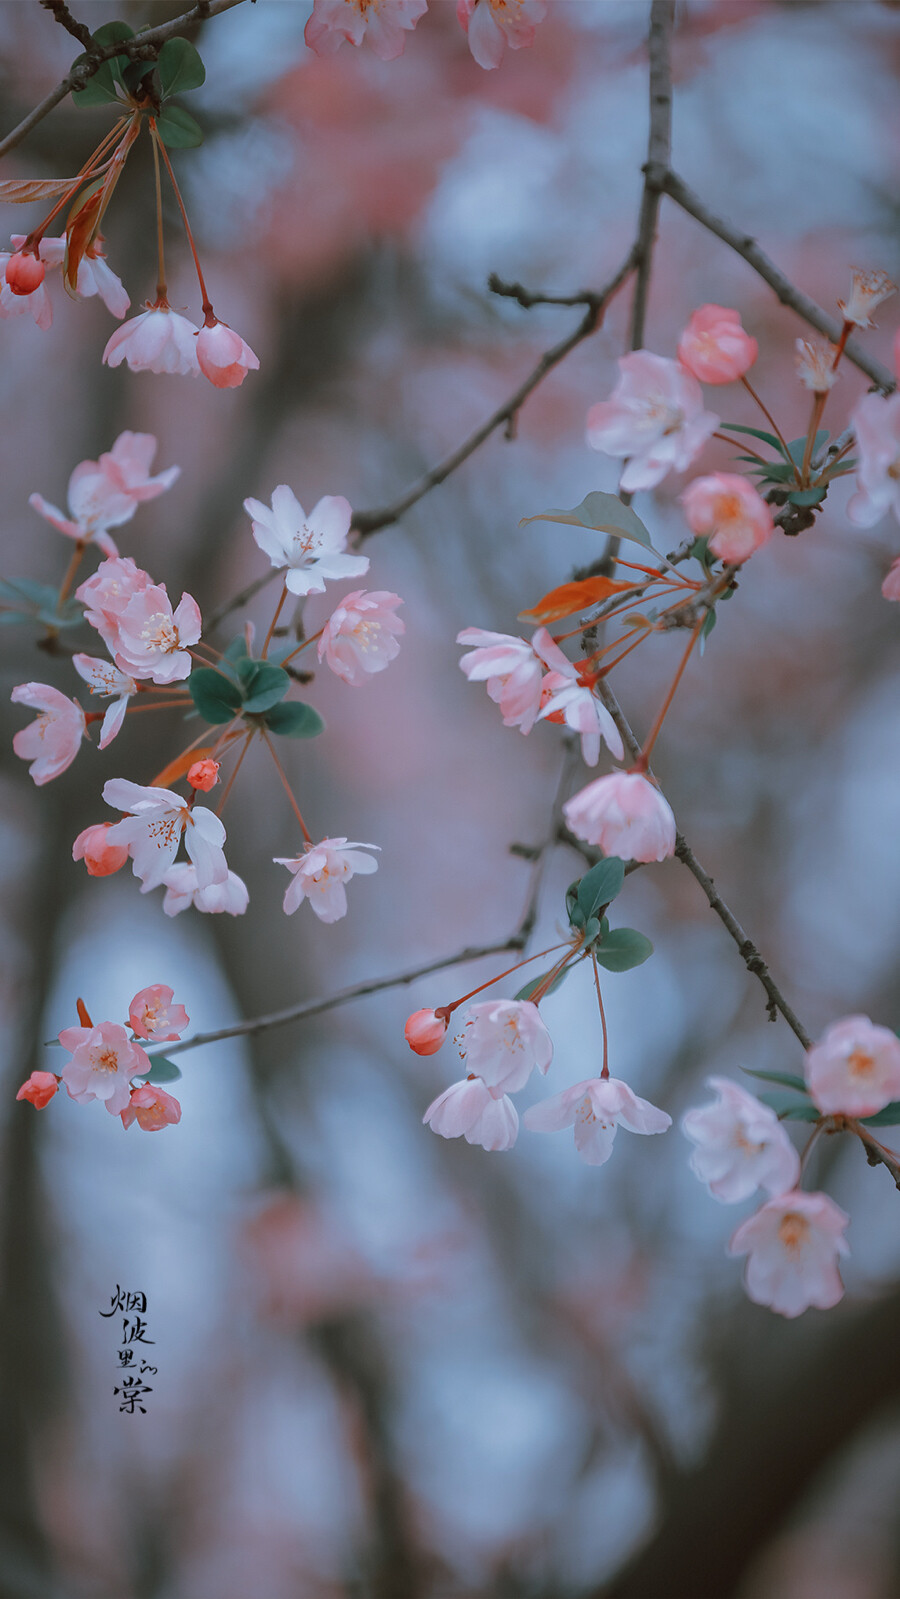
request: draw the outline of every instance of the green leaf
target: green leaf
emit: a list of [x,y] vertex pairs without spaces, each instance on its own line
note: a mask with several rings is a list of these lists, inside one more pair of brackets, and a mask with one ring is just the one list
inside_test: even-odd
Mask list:
[[249,656],[245,636],[241,633],[235,637],[227,647],[224,653],[229,660],[238,661]]
[[264,716],[265,725],[272,732],[280,736],[299,738],[305,738],[317,736],[324,730],[325,724],[319,713],[306,703],[296,701],[274,705]]
[[765,442],[775,449],[780,455],[784,456],[784,451],[780,442],[776,436],[771,433],[749,426],[723,422],[719,425],[731,432],[736,432],[750,435]]
[[[805,435],[788,443],[788,449],[791,459],[797,466],[801,465],[806,451],[807,437]],[[829,430],[821,430],[816,433],[811,454],[815,456],[829,438]]]
[[871,1126],[894,1125],[900,1123],[900,1101],[890,1103],[877,1113],[860,1119],[864,1125]]
[[172,148],[189,148],[199,146],[203,141],[203,132],[196,120],[180,106],[167,104],[156,120],[158,130],[165,145]]
[[[72,92],[73,103],[82,108],[118,101],[117,87],[124,87],[123,71],[130,65],[130,58],[126,55],[114,57],[102,63],[82,90]],[[94,42],[102,47],[135,37],[133,31],[127,23],[120,21],[113,21],[97,29],[92,36]],[[83,52],[73,63],[73,68],[90,61],[90,57]]]
[[817,505],[823,502],[827,493],[827,486],[791,492],[788,496],[788,501],[792,504],[799,507],[809,507]]
[[701,658],[705,652],[706,643],[717,621],[717,614],[714,607],[708,611],[708,612],[700,633],[700,653]]
[[538,520],[543,520],[578,526],[620,537],[636,542],[651,550],[653,546],[648,530],[630,506],[626,506],[618,497],[610,493],[592,492],[587,495],[580,505],[571,510],[553,509],[521,519],[520,526]]
[[[520,1001],[529,1000],[533,994],[545,980],[548,974],[544,973],[530,981],[514,995],[514,1001]],[[571,966],[567,965],[561,969],[546,990],[547,993],[552,993],[560,986],[569,973]]]
[[774,1083],[799,1092],[808,1096],[808,1090],[805,1081],[801,1076],[785,1073],[759,1070],[743,1067],[741,1069],[746,1074],[761,1080]]
[[775,1091],[759,1094],[760,1100],[775,1112],[781,1121],[786,1119],[810,1122],[818,1122],[821,1118],[822,1114],[808,1098],[797,1098],[785,1093]]
[[152,1056],[153,1064],[143,1081],[158,1084],[176,1081],[183,1076],[180,1068],[162,1055]]
[[114,43],[133,39],[135,37],[134,30],[126,22],[119,20],[114,20],[93,31],[92,37],[96,44],[104,48]]
[[611,972],[623,972],[644,963],[653,952],[653,944],[642,933],[630,928],[618,928],[610,931],[593,951],[597,962]]
[[198,712],[208,723],[221,724],[231,721],[242,708],[243,700],[241,689],[218,671],[210,667],[202,667],[193,669],[187,681],[188,688]]
[[586,920],[593,918],[600,907],[609,904],[620,893],[624,883],[624,863],[617,857],[609,857],[599,862],[584,875],[577,886],[576,901]]
[[244,669],[248,662],[241,661],[237,669],[244,680],[247,697],[244,703],[244,710],[249,713],[259,713],[268,710],[284,698],[290,687],[290,679],[287,673],[277,666],[266,663],[250,662],[255,669],[245,677]]
[[173,38],[166,41],[159,53],[157,64],[163,100],[172,95],[189,91],[202,85],[206,76],[204,65],[195,47],[185,38]]
[[776,483],[796,482],[796,469],[792,466],[786,463],[766,463],[765,471],[760,474],[766,480]]
[[30,619],[60,629],[81,625],[83,618],[83,610],[78,600],[70,599],[58,610],[58,589],[54,586],[26,579],[0,581],[0,599],[8,602],[15,610],[11,613],[6,613],[8,621],[15,615],[22,620]]

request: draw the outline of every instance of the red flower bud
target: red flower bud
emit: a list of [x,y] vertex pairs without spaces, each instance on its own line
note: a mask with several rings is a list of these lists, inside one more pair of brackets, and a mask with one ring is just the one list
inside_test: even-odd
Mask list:
[[447,1030],[447,1020],[437,1016],[434,1010],[422,1009],[412,1014],[407,1020],[404,1031],[406,1040],[413,1051],[420,1055],[429,1055],[437,1052],[442,1046]]
[[34,255],[18,251],[10,256],[6,268],[6,281],[12,293],[21,296],[29,295],[39,287],[45,276],[45,264]]

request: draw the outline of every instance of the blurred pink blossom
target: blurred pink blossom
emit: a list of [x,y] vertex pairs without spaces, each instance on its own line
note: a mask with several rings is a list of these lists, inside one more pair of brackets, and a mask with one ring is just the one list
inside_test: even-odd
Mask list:
[[844,1290],[837,1266],[838,1257],[849,1252],[843,1233],[850,1219],[825,1193],[808,1193],[797,1190],[770,1200],[737,1228],[727,1248],[732,1256],[748,1255],[744,1284],[750,1299],[792,1319],[810,1307],[830,1308],[842,1298]]
[[110,452],[102,454],[99,461],[82,461],[72,472],[67,489],[68,517],[38,493],[30,495],[29,504],[61,532],[72,538],[97,544],[108,556],[117,557],[117,548],[107,529],[130,521],[138,504],[164,492],[179,476],[180,468],[176,466],[152,478],[149,468],[157,446],[154,435],[123,432],[116,440]]
[[477,64],[486,70],[498,68],[508,47],[514,50],[533,45],[537,25],[544,21],[547,13],[546,0],[457,0],[457,17],[468,37],[469,47]]
[[374,54],[384,61],[394,60],[402,54],[405,44],[404,30],[412,30],[427,10],[427,0],[315,0],[312,14],[306,24],[304,35],[306,44],[319,56],[332,55],[345,41],[359,47],[365,38]]
[[656,486],[672,469],[681,471],[690,466],[716,428],[720,418],[703,410],[703,397],[698,381],[677,362],[641,349],[618,359],[620,377],[609,400],[594,404],[587,416],[587,443],[602,453],[627,460],[621,478],[621,489],[631,492]]
[[671,1116],[634,1094],[623,1081],[613,1078],[595,1078],[580,1082],[529,1108],[522,1117],[525,1128],[536,1131],[556,1131],[574,1125],[575,1146],[583,1161],[591,1165],[603,1165],[611,1156],[618,1126],[635,1133],[648,1135],[665,1132],[671,1125]]
[[98,631],[112,654],[115,654],[118,644],[120,618],[131,599],[151,584],[150,576],[137,566],[131,557],[116,557],[102,562],[94,574],[76,589],[76,597],[85,605],[85,620]]
[[865,1015],[853,1015],[834,1022],[806,1054],[805,1075],[813,1101],[824,1114],[873,1115],[900,1097],[900,1038],[887,1028],[875,1025]]
[[755,362],[758,354],[758,343],[742,327],[740,314],[735,310],[707,303],[693,312],[678,344],[678,357],[681,364],[694,378],[709,384],[723,384],[732,382],[744,375]]
[[741,563],[770,539],[775,530],[771,510],[752,484],[740,475],[716,472],[692,481],[680,497],[689,528],[697,537],[708,536],[710,550],[721,560],[735,564]]
[[855,432],[858,454],[857,487],[848,504],[847,513],[851,521],[859,526],[870,527],[879,521],[890,509],[900,522],[900,392],[887,397],[871,392],[860,400],[850,415],[850,424]]
[[798,1182],[800,1174],[799,1157],[775,1112],[735,1082],[713,1075],[706,1082],[719,1096],[716,1103],[691,1109],[682,1117],[681,1127],[686,1136],[697,1145],[690,1158],[691,1168],[715,1198],[725,1203],[736,1203],[748,1198],[761,1186],[771,1195],[783,1194]]
[[29,774],[38,787],[60,775],[74,760],[86,731],[84,711],[77,701],[68,698],[50,685],[31,682],[14,687],[10,697],[13,703],[26,705],[39,711],[36,720],[13,736],[13,749],[17,756],[30,761]]
[[795,343],[795,363],[797,374],[804,385],[817,394],[827,393],[835,384],[840,374],[834,364],[837,351],[835,346],[822,339],[805,340],[798,337]]
[[605,855],[617,856],[624,860],[659,861],[673,855],[676,841],[675,818],[667,801],[658,789],[639,773],[617,772],[595,780],[565,803],[563,809],[567,824],[576,837],[603,850]]
[[324,658],[332,671],[352,686],[362,686],[369,676],[383,670],[400,652],[397,637],[405,632],[405,623],[393,613],[403,602],[399,596],[389,591],[355,591],[345,596],[324,627],[318,646],[318,657],[320,661]]
[[490,1151],[504,1151],[513,1147],[518,1133],[518,1114],[509,1097],[495,1098],[480,1078],[471,1075],[449,1087],[430,1104],[422,1120],[444,1138],[465,1137],[467,1142]]

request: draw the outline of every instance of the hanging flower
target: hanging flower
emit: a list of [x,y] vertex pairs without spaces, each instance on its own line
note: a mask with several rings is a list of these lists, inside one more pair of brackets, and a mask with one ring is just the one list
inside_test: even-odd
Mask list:
[[167,374],[200,375],[196,347],[198,329],[188,319],[173,311],[167,304],[148,306],[144,312],[126,322],[111,336],[103,352],[102,362],[115,368],[124,361],[133,372],[148,371]]
[[245,914],[249,902],[249,894],[245,883],[237,874],[229,870],[224,880],[199,887],[196,866],[181,862],[167,870],[162,879],[166,892],[163,902],[163,912],[171,918],[192,906],[199,911],[212,914],[225,913],[233,916]]
[[545,1076],[553,1058],[552,1041],[537,1006],[529,1001],[493,1000],[470,1006],[465,1016],[462,1049],[467,1067],[483,1081],[495,1099],[507,1092],[515,1092],[525,1086],[534,1068]]
[[772,1199],[737,1228],[727,1248],[731,1256],[748,1256],[744,1282],[749,1299],[789,1318],[794,1318],[811,1306],[829,1309],[843,1297],[844,1289],[838,1269],[838,1257],[849,1252],[843,1234],[850,1218],[825,1193],[809,1193],[797,1190]]
[[412,30],[427,10],[427,0],[315,0],[312,14],[306,24],[304,38],[308,47],[321,57],[333,55],[345,41],[359,47],[365,39],[376,56],[385,61],[396,59],[404,52],[405,30]]
[[717,1103],[688,1110],[680,1124],[686,1136],[697,1145],[690,1158],[691,1168],[715,1198],[725,1203],[736,1203],[750,1197],[761,1186],[771,1195],[781,1194],[794,1187],[800,1176],[799,1157],[776,1113],[739,1085],[721,1077],[713,1076],[706,1081],[719,1097]]
[[14,687],[10,697],[13,703],[26,705],[39,711],[36,720],[15,734],[12,747],[17,756],[30,761],[29,774],[37,786],[42,786],[64,772],[75,758],[86,731],[84,711],[78,702],[65,696],[50,685],[32,682]]
[[352,686],[362,686],[370,676],[383,670],[399,653],[398,636],[405,632],[405,624],[393,613],[403,602],[398,595],[387,591],[356,591],[345,596],[324,627],[318,646],[318,659],[326,661],[332,671]]
[[900,1038],[887,1028],[874,1025],[865,1015],[852,1015],[833,1023],[806,1054],[805,1073],[811,1096],[823,1114],[843,1114],[855,1117],[873,1115],[900,1097]]
[[333,923],[347,914],[347,902],[344,884],[354,875],[375,873],[378,862],[361,851],[380,848],[371,844],[352,843],[343,837],[325,839],[317,845],[308,845],[303,854],[293,858],[274,858],[275,862],[284,866],[292,873],[292,881],[285,893],[283,907],[286,914],[293,914],[303,900],[307,899],[312,909],[322,922]]
[[618,1126],[634,1133],[650,1135],[665,1132],[671,1125],[671,1116],[634,1094],[623,1081],[610,1077],[585,1080],[529,1108],[522,1119],[527,1129],[538,1131],[556,1131],[574,1125],[575,1147],[583,1161],[590,1165],[603,1165],[611,1156]]
[[674,854],[676,839],[675,818],[667,801],[657,788],[639,773],[616,772],[595,780],[569,800],[563,807],[566,822],[575,836],[601,849],[605,855],[617,856],[623,860],[660,861]]
[[513,1147],[518,1133],[518,1115],[512,1101],[506,1096],[495,1098],[481,1080],[473,1075],[452,1085],[433,1101],[424,1114],[423,1121],[442,1137],[449,1138],[464,1136],[467,1142],[490,1151],[504,1151]]
[[225,323],[215,319],[203,326],[196,338],[196,357],[201,372],[216,388],[233,388],[241,385],[249,370],[259,369],[259,360],[247,343]]
[[536,28],[545,19],[547,12],[546,0],[457,0],[457,17],[467,37],[471,54],[479,66],[486,70],[498,68],[508,48],[515,50],[533,45]]

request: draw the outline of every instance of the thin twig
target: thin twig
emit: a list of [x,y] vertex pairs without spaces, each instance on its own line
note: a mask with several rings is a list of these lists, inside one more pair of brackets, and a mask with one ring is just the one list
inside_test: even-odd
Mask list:
[[648,294],[659,208],[662,190],[658,174],[669,171],[670,161],[672,91],[671,87],[670,44],[674,22],[675,0],[653,0],[648,41],[649,65],[650,130],[637,235],[637,273],[631,318],[630,348],[635,351],[643,347]]
[[64,0],[40,0],[42,7],[52,13],[54,20],[80,42],[84,49],[90,49],[93,42],[91,32],[87,25],[77,21],[69,10]]

